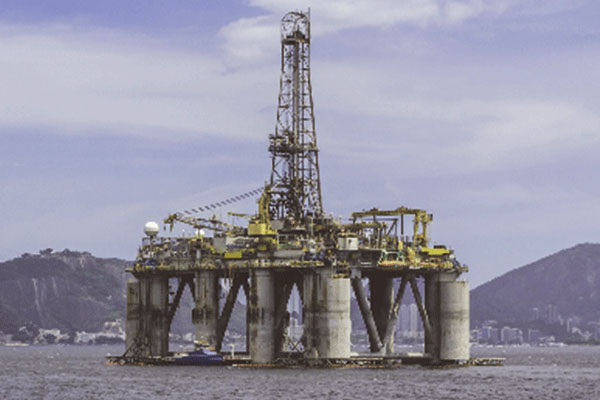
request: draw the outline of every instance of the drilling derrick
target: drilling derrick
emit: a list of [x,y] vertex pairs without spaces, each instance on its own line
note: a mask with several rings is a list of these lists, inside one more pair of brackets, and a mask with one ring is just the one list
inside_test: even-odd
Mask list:
[[290,12],[283,17],[281,25],[281,74],[277,113],[277,122],[274,134],[270,135],[269,151],[272,158],[272,168],[270,180],[271,191],[270,210],[272,218],[282,220],[293,220],[297,223],[304,221],[308,215],[319,217],[323,214],[322,203],[313,104],[310,76],[310,22],[308,13]]

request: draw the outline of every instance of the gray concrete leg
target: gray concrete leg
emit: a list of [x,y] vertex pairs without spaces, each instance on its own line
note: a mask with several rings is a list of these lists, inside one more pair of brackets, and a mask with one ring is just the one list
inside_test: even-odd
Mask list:
[[[369,280],[370,298],[370,303],[371,309],[380,338],[385,337],[390,314],[394,299],[394,295],[393,278],[379,275],[372,275]],[[392,333],[385,349],[382,349],[384,354],[393,354],[394,339],[393,330]],[[371,346],[371,351],[374,352],[380,350]]]
[[275,360],[275,290],[274,279],[271,271],[265,270],[253,270],[250,274],[250,283],[248,301],[248,329],[249,351],[250,357],[253,363],[269,363]]
[[250,343],[250,329],[249,325],[250,317],[250,296],[249,279],[248,278],[242,283],[242,287],[246,300],[246,337],[245,350],[249,355]]
[[440,322],[439,317],[440,313],[439,306],[439,291],[438,287],[439,277],[439,273],[433,273],[425,276],[425,305],[429,318],[432,330],[431,332],[425,332],[425,353],[430,354],[434,363],[439,363],[440,333]]
[[441,335],[440,344],[440,359],[443,361],[467,361],[470,357],[469,341],[470,337],[469,316],[469,287],[468,282],[454,281],[449,282],[440,282],[440,331]]
[[431,355],[433,363],[460,361],[467,360],[469,356],[469,300],[468,283],[456,281],[457,277],[456,273],[436,272],[425,277],[425,304],[432,329],[431,334],[425,336],[425,352]]
[[146,356],[164,356],[168,355],[168,350],[169,340],[168,336],[170,328],[168,325],[168,277],[159,275],[154,275],[140,280],[140,291],[143,308],[143,327],[147,341]]
[[136,280],[129,280],[127,283],[127,297],[126,320],[126,349],[130,349],[138,336],[140,328],[140,324],[141,312],[140,308],[141,304],[140,291],[140,283]]
[[287,310],[287,307],[294,284],[292,280],[286,279],[285,273],[278,273],[275,278],[275,300],[274,315],[275,319],[274,323],[275,329],[274,335],[275,341],[275,349],[276,355],[286,351],[289,343],[286,339],[290,321],[290,314]]
[[350,309],[350,279],[334,277],[333,271],[326,269],[321,269],[307,273],[304,278],[303,287],[305,338],[305,357],[311,359],[341,359],[350,357],[350,336],[351,332]]
[[195,342],[197,346],[206,347],[214,350],[217,339],[217,332],[219,312],[219,290],[218,277],[216,271],[206,270],[196,272],[195,281],[195,307],[192,312],[192,318],[195,328]]

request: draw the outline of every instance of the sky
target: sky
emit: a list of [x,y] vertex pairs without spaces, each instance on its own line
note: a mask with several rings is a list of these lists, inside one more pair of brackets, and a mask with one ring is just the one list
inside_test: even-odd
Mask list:
[[[467,277],[473,287],[529,262],[582,242],[600,242],[600,182],[598,175],[600,164],[600,3],[592,0],[362,0],[301,1],[287,0],[55,1],[3,0],[0,9],[0,166],[0,261],[47,248],[89,251],[98,256],[134,259],[146,220],[160,221],[171,213],[222,200],[262,186],[269,177],[268,134],[274,132],[280,69],[279,22],[286,11],[310,9],[312,33],[312,81],[325,211],[347,218],[352,211],[373,208],[390,209],[403,205],[433,212],[432,241],[455,249],[457,258],[470,267]],[[252,199],[237,203],[232,211],[249,212],[257,207]]]

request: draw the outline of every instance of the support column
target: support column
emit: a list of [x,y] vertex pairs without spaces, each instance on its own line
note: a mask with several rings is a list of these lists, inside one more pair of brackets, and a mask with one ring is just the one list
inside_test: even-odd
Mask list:
[[248,297],[248,328],[249,350],[250,357],[253,363],[269,363],[275,360],[275,294],[274,279],[270,270],[252,270],[250,274],[250,294]]
[[286,351],[288,343],[286,340],[286,335],[289,327],[290,319],[290,315],[287,309],[288,302],[294,285],[293,281],[285,278],[285,273],[279,273],[275,280],[275,295],[274,322],[275,330],[274,334],[275,344],[275,354],[277,355]]
[[305,357],[313,359],[341,359],[350,357],[350,335],[351,331],[350,308],[350,279],[334,277],[333,271],[329,269],[320,269],[313,272],[308,272],[304,277],[303,289],[304,313]]
[[138,336],[140,328],[141,306],[140,291],[140,283],[136,280],[129,280],[127,283],[127,297],[126,320],[126,351],[133,350],[133,346]]
[[425,276],[425,285],[424,289],[425,293],[425,307],[430,318],[431,332],[425,332],[424,345],[425,343],[425,353],[429,354],[432,358],[432,362],[439,363],[440,333],[440,321],[439,298],[439,292],[438,285],[440,277],[440,273],[435,272]]
[[[374,274],[369,278],[370,304],[371,309],[380,338],[386,337],[387,327],[393,303],[394,292],[393,279],[380,274]],[[392,354],[394,343],[394,327],[392,327],[392,331],[385,349],[382,349],[384,354]],[[374,352],[381,350],[371,345],[371,351]]]
[[469,324],[469,287],[468,282],[460,281],[453,281],[449,282],[440,282],[440,331],[441,335],[440,346],[440,360],[454,362],[467,361],[470,356],[470,346],[469,341],[470,337]]
[[203,270],[196,273],[195,280],[195,307],[192,312],[192,318],[195,329],[195,342],[196,346],[208,348],[212,350],[216,348],[219,311],[219,285],[217,272],[212,270]]
[[245,349],[246,353],[250,354],[250,309],[251,311],[250,302],[250,291],[249,280],[247,277],[242,284],[242,286],[246,300],[246,341],[246,345]]
[[169,334],[170,327],[168,323],[168,300],[169,290],[168,277],[161,275],[154,275],[139,279],[141,299],[143,306],[143,327],[147,341],[146,356],[168,356]]
[[468,283],[457,281],[457,273],[441,272],[435,272],[425,277],[425,304],[431,326],[431,333],[425,336],[425,352],[431,355],[433,363],[464,361],[469,359],[469,292]]

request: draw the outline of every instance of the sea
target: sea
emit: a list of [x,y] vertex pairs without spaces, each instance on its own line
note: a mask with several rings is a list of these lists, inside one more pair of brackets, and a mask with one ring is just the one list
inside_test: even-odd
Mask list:
[[123,353],[123,346],[73,346],[52,345],[19,347],[0,346],[0,399],[275,399],[548,399],[600,399],[600,346],[528,347],[474,347],[471,352],[473,357],[506,357],[505,365],[435,369],[418,366],[402,366],[391,369],[330,369],[284,368],[272,369],[240,367],[156,366],[125,366],[107,365],[104,357],[108,354],[117,355]]

